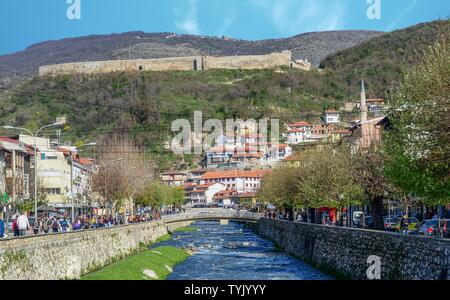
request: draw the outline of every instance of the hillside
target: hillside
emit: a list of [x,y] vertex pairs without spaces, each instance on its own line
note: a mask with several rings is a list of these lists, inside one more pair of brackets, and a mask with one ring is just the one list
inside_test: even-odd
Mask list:
[[[271,70],[213,70],[198,72],[180,71],[166,72],[115,73],[99,75],[67,75],[54,78],[36,77],[23,82],[12,90],[0,92],[0,124],[23,126],[36,129],[38,125],[52,123],[57,116],[66,115],[69,123],[61,138],[70,142],[92,141],[104,134],[115,132],[127,132],[148,147],[148,153],[157,159],[161,170],[174,166],[181,167],[192,164],[193,157],[187,156],[182,160],[173,156],[171,152],[164,149],[164,143],[170,138],[170,125],[173,120],[180,118],[192,119],[194,109],[203,111],[203,120],[214,118],[222,120],[229,118],[279,118],[281,122],[303,119],[316,122],[323,109],[341,107],[344,102],[359,100],[359,80],[364,74],[369,97],[382,97],[401,77],[401,70],[416,63],[424,49],[434,41],[437,29],[448,23],[434,22],[416,26],[384,35],[326,58],[322,63],[326,70],[307,72],[287,67],[281,71]],[[343,115],[348,119],[357,117],[357,112]],[[0,135],[11,133],[0,130]],[[179,47],[173,51],[184,51]],[[54,129],[47,134],[54,135]]]
[[72,38],[45,42],[33,45],[23,51],[8,55],[0,56],[0,78],[11,78],[15,72],[19,78],[23,74],[37,74],[39,66],[59,63],[85,61],[123,59],[175,57],[199,54],[218,56],[225,55],[266,54],[272,52],[279,52],[283,50],[292,50],[295,59],[307,59],[317,66],[322,59],[333,53],[358,44],[382,33],[370,31],[332,31],[301,34],[290,38],[252,41],[192,35],[179,35],[172,33],[156,33],[130,32],[121,34],[103,35],[96,35],[76,38]]
[[354,85],[361,80],[361,77],[370,78],[368,82],[369,88],[375,97],[384,97],[383,91],[387,91],[393,88],[402,76],[404,68],[415,64],[420,60],[425,49],[435,41],[439,31],[444,30],[450,30],[450,21],[446,20],[420,24],[404,29],[396,31],[379,36],[355,46],[329,56],[320,63],[321,67],[329,70],[335,73],[335,75],[344,79],[347,85]]

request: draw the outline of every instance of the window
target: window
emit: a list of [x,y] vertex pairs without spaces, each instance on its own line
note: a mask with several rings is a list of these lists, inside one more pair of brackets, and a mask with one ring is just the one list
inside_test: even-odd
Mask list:
[[61,188],[46,188],[45,191],[47,194],[52,195],[60,195],[61,193]]

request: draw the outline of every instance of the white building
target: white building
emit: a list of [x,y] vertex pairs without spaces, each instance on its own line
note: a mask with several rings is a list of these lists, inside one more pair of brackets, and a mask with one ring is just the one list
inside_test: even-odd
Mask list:
[[298,143],[308,142],[311,138],[313,129],[313,125],[307,122],[301,121],[302,122],[297,122],[289,124],[287,125],[288,130],[286,134],[287,142],[289,144],[300,144]]
[[335,124],[340,123],[340,113],[337,111],[331,110],[327,110],[324,114],[323,116],[323,120],[325,124]]
[[190,200],[187,204],[191,206],[202,204],[212,204],[214,195],[218,193],[218,192],[225,191],[226,189],[225,185],[219,183],[213,182],[209,182],[211,183],[206,183],[195,186],[193,190],[190,193]]
[[208,172],[204,174],[201,178],[201,184],[216,183],[220,183],[224,185],[228,189],[232,189],[237,191],[238,193],[255,192],[260,188],[261,182],[262,177],[270,172],[270,170],[257,170],[249,171],[234,170],[230,171],[222,171]]

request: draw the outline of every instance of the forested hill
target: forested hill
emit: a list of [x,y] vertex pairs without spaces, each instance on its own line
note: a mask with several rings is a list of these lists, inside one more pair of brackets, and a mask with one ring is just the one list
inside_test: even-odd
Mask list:
[[362,76],[370,78],[369,84],[369,88],[376,92],[379,96],[383,96],[382,92],[395,87],[398,81],[403,76],[403,70],[409,66],[414,65],[421,59],[425,49],[434,43],[440,31],[446,30],[450,30],[450,20],[443,20],[420,24],[404,29],[381,35],[355,46],[331,55],[322,61],[320,66],[333,71],[337,77],[343,77],[345,84],[354,85],[360,80]]
[[[185,71],[162,72],[120,73],[96,75],[65,75],[54,78],[46,77],[33,77],[6,91],[0,91],[0,124],[36,128],[40,125],[54,122],[57,116],[66,115],[69,123],[61,138],[75,142],[96,140],[100,135],[118,131],[131,134],[148,147],[151,154],[157,156],[161,169],[170,167],[171,163],[179,161],[164,149],[164,143],[168,140],[171,122],[178,118],[191,118],[194,110],[202,110],[205,119],[210,118],[224,119],[229,118],[278,118],[283,122],[302,119],[317,122],[318,116],[324,109],[341,107],[344,102],[359,100],[360,77],[364,76],[369,97],[383,97],[388,89],[396,84],[401,77],[401,70],[415,64],[421,57],[421,52],[435,41],[437,28],[449,23],[435,22],[416,26],[384,35],[329,57],[322,62],[326,70],[309,72],[288,68],[277,70],[212,70],[199,72]],[[0,135],[12,133],[0,130]]]

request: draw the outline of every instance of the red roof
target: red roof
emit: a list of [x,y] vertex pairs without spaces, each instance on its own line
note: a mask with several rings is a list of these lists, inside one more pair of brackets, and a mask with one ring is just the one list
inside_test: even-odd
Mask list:
[[293,133],[304,132],[304,130],[298,129],[292,129],[287,132],[289,133]]
[[91,158],[81,158],[81,157],[76,160],[77,161],[82,164],[85,165],[93,165],[93,162]]
[[299,127],[312,126],[309,122],[303,121],[299,121],[301,122],[297,122],[289,124],[288,126],[292,128],[293,127]]
[[11,139],[13,138],[4,137],[0,137],[0,141],[8,142],[11,143],[15,144],[19,144],[19,140]]
[[231,171],[227,171],[207,172],[200,178],[201,180],[212,179],[234,178],[251,177],[256,178],[260,178],[267,174],[271,172],[270,170],[260,170],[248,171],[235,170]]

